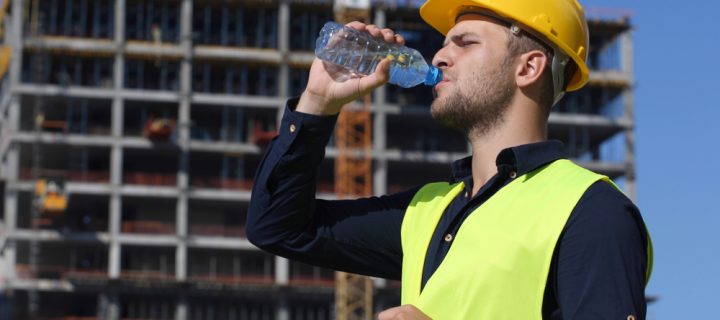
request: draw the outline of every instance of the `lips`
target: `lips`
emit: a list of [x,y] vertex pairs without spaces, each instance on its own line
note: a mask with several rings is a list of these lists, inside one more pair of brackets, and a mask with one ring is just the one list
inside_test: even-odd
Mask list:
[[435,85],[434,90],[436,90],[436,91],[441,87],[450,82],[451,81],[447,78],[445,78],[437,84]]

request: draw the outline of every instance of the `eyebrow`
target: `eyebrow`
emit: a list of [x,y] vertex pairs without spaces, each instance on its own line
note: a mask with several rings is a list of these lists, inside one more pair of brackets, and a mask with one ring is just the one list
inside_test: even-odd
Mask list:
[[448,45],[450,41],[456,41],[460,40],[465,37],[469,35],[476,35],[475,33],[471,32],[462,32],[462,33],[455,35],[445,39],[445,40],[443,43],[443,47],[447,46]]

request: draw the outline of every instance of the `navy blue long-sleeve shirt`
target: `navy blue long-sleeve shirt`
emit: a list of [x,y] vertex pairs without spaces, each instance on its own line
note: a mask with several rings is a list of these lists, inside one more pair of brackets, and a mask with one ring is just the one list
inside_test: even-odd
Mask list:
[[[396,194],[352,200],[323,200],[315,198],[317,169],[324,157],[325,148],[335,126],[336,116],[316,116],[293,111],[297,99],[289,100],[277,137],[271,142],[257,172],[247,220],[247,237],[252,243],[269,252],[306,263],[338,270],[391,279],[400,279],[402,260],[400,229],[407,206],[421,185]],[[646,309],[644,293],[647,264],[647,234],[639,211],[631,201],[610,184],[600,181],[591,186],[581,198],[572,212],[558,241],[548,277],[543,305],[543,318],[548,319],[626,319],[629,314],[644,320]],[[422,282],[423,287],[442,262],[452,243],[442,240],[448,234],[454,235],[466,217],[509,182],[511,175],[522,175],[563,157],[563,144],[554,140],[504,149],[497,157],[498,172],[474,195],[470,195],[472,188],[471,159],[467,158],[453,162],[450,182],[465,181],[466,189],[446,209],[436,229],[427,252]]]

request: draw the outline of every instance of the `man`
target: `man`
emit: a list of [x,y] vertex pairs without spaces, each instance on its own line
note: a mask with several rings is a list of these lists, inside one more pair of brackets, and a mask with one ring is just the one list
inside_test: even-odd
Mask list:
[[[419,11],[424,20],[447,37],[432,62],[444,72],[444,80],[435,87],[436,97],[430,109],[434,118],[463,132],[472,146],[472,156],[453,163],[453,181],[432,183],[396,194],[355,200],[331,201],[315,199],[315,175],[341,106],[387,82],[389,62],[384,60],[370,76],[347,79],[335,68],[318,60],[313,62],[307,87],[300,99],[289,100],[278,137],[271,144],[256,176],[247,225],[248,240],[267,251],[304,262],[345,271],[402,280],[402,306],[381,312],[378,319],[644,319],[646,308],[644,288],[649,277],[652,254],[648,233],[636,207],[607,178],[581,168],[562,157],[562,143],[546,140],[546,126],[551,107],[565,91],[580,89],[587,81],[587,26],[581,6],[574,0],[428,0]],[[403,38],[390,30],[355,22],[348,25],[391,43],[403,44]]]

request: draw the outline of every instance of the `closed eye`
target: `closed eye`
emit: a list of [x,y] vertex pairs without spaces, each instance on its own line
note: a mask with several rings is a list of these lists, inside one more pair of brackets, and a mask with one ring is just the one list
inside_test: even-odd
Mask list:
[[459,47],[464,47],[480,43],[475,38],[472,33],[462,33],[460,34],[451,36],[449,39],[447,39],[443,46],[446,46],[450,41],[454,44]]
[[473,41],[457,41],[456,44],[457,46],[462,47],[466,47],[472,45],[477,44],[477,42]]

